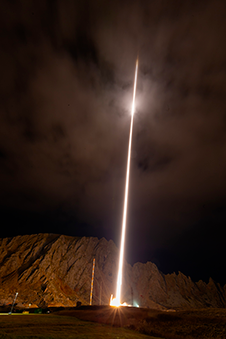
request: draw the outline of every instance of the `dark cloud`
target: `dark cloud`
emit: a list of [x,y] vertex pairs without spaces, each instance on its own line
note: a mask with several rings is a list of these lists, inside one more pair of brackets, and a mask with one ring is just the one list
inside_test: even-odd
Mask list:
[[[54,232],[81,235],[105,236],[119,242],[124,190],[125,173],[135,61],[138,53],[140,62],[134,127],[130,195],[129,202],[127,259],[131,262],[155,259],[165,272],[178,269],[198,278],[198,266],[192,270],[190,260],[199,262],[209,255],[209,246],[213,248],[215,260],[226,255],[222,245],[218,248],[217,244],[223,236],[226,190],[225,90],[226,86],[225,7],[224,1],[102,1],[3,1],[1,15],[1,42],[2,52],[0,58],[1,75],[0,88],[0,178],[1,188],[0,197],[2,214],[5,218],[5,229],[1,235],[41,232]],[[202,276],[212,275],[225,283],[225,277],[206,267]],[[191,247],[194,253],[190,258]]]

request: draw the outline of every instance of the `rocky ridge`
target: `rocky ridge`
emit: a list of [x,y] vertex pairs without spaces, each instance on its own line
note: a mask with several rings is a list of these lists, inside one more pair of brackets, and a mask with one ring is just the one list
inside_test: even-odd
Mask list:
[[[101,239],[89,237],[74,237],[52,234],[39,234],[0,239],[0,304],[12,303],[15,293],[19,292],[17,301],[25,306],[29,304],[40,306],[75,306],[78,300],[88,305],[89,299],[93,257],[95,259],[95,274],[93,294],[93,304],[109,304],[110,295],[116,291],[116,284],[119,252],[112,240]],[[137,263],[132,266],[124,261],[124,275],[122,287],[122,300],[134,305],[138,304],[143,307],[163,309],[177,309],[215,307],[226,307],[226,284],[224,288],[210,278],[208,285],[202,281],[196,283],[182,273],[165,275],[159,271],[156,265],[150,262],[145,264]]]

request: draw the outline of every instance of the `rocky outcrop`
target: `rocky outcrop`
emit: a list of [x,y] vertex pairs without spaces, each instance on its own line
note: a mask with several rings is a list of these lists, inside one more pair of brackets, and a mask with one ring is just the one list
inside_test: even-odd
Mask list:
[[[80,238],[53,234],[39,234],[0,239],[0,304],[6,304],[12,302],[15,292],[19,292],[17,301],[21,304],[42,306],[46,305],[53,306],[75,306],[78,300],[87,305],[89,301],[93,257],[95,259],[95,274],[93,296],[93,304],[108,304],[111,294],[115,292],[117,275],[119,250],[111,240],[84,237]],[[131,304],[160,309],[181,308],[226,307],[226,288],[222,287],[211,279],[207,285],[201,281],[195,283],[188,277],[179,272],[178,276],[174,273],[165,275],[159,271],[155,264],[149,262],[145,264],[137,263],[132,266],[124,261],[124,274],[122,288],[122,300]]]

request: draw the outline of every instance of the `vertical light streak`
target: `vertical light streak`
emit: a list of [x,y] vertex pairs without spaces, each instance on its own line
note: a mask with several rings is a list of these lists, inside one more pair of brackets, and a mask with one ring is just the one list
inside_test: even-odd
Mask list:
[[120,306],[121,304],[121,293],[122,277],[123,261],[124,257],[125,237],[126,226],[127,216],[128,196],[129,188],[130,164],[131,158],[132,136],[133,128],[133,122],[135,107],[136,89],[137,85],[138,63],[138,59],[137,57],[136,63],[135,74],[134,85],[133,94],[133,98],[131,110],[131,114],[130,133],[129,137],[128,154],[127,161],[126,182],[125,187],[124,206],[123,215],[122,226],[121,241],[120,250],[119,265],[117,283],[116,297],[112,302],[112,298],[111,300],[111,304],[115,306]]

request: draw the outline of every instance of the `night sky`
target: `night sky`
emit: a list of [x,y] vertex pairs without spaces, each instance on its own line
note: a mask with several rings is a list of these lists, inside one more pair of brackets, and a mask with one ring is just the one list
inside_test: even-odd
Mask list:
[[139,69],[133,139],[125,258],[129,263],[153,261],[164,274],[181,271],[196,281],[202,279],[207,282],[210,276],[217,282],[226,284],[226,42],[226,4],[224,0],[186,1],[142,0],[38,1],[27,0],[19,1],[2,0],[0,15],[0,191],[0,237],[4,237],[44,232],[80,236],[92,236],[110,238],[119,246],[120,238],[133,85],[136,58],[139,52]]

